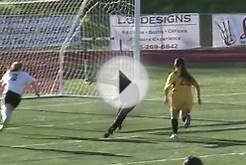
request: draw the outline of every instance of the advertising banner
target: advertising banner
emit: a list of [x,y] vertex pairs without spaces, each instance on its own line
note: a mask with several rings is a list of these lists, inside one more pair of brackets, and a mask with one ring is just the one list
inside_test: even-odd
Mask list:
[[213,43],[213,47],[231,47],[243,45],[246,45],[246,14],[214,14],[212,17]]
[[[1,15],[0,18],[0,50],[28,49],[53,48],[61,47],[61,46],[70,32],[73,22],[74,16],[70,15],[46,16],[5,16]],[[74,44],[80,41],[80,28],[75,28],[77,29],[74,36],[69,44],[70,45]],[[79,23],[75,23],[77,27],[79,26]]]
[[[140,42],[142,50],[177,50],[197,48],[200,47],[200,41],[199,18],[199,14],[195,13],[184,13],[186,14],[178,13],[167,15],[149,15],[141,16],[140,35]],[[110,15],[110,26],[111,38],[114,38],[111,41],[111,50],[132,50],[133,46],[134,28],[134,17],[129,17],[118,15]]]

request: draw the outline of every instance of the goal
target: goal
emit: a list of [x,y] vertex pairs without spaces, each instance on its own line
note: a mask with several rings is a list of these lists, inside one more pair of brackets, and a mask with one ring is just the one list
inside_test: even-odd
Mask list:
[[[116,56],[133,56],[133,50],[125,50],[121,49],[122,41],[121,36],[117,36],[117,33],[113,33],[112,26],[112,19],[118,16],[134,18],[135,4],[134,0],[42,0],[7,0],[0,3],[0,72],[1,77],[13,61],[23,61],[25,69],[37,79],[38,85],[42,95],[87,96],[97,96],[95,81],[98,70],[103,63],[109,59]],[[26,94],[29,95],[32,91],[27,87]],[[128,44],[133,44],[130,40]]]

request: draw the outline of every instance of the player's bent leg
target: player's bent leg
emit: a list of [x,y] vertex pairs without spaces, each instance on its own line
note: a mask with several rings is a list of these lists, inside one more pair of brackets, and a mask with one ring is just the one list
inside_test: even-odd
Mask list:
[[7,128],[7,124],[11,116],[14,109],[14,108],[13,106],[9,104],[6,104],[2,106],[2,108],[1,112],[2,118],[0,127],[0,131],[2,131],[6,126]]
[[177,137],[178,129],[178,119],[179,111],[174,109],[171,109],[171,121],[172,131],[173,131],[170,137],[172,139],[176,138]]
[[124,108],[119,116],[118,126],[117,126],[120,131],[122,129],[122,125],[129,112],[131,112],[135,107],[136,106],[132,106],[134,107]]
[[182,113],[182,119],[184,122],[184,126],[185,128],[189,128],[190,127],[191,119],[190,110],[183,110]]
[[106,133],[105,131],[104,138],[107,138],[114,133],[112,132],[114,131],[112,127],[110,127],[107,131]]
[[4,96],[2,100],[2,108],[3,106],[2,110],[1,115],[2,113],[2,124],[0,130],[3,130],[5,126],[6,127],[9,120],[12,114],[12,113],[17,106],[18,106],[21,101],[21,96],[19,94],[9,91],[4,95]]
[[116,119],[114,121],[107,131],[104,135],[104,138],[106,138],[113,134],[113,133],[117,128],[120,129],[122,128],[122,124],[129,112],[131,112],[135,107],[134,105],[133,107],[127,108],[122,108],[119,110],[118,111]]
[[4,129],[4,125],[6,125],[7,118],[7,114],[6,111],[7,107],[5,105],[5,104],[1,106],[1,121],[0,130],[2,131]]
[[120,117],[122,113],[122,110],[124,109],[120,108],[119,108],[117,112],[117,114],[116,118],[106,132],[105,131],[104,138],[108,138],[109,136],[113,134],[113,133],[117,128],[117,126],[118,128],[120,124],[119,121]]

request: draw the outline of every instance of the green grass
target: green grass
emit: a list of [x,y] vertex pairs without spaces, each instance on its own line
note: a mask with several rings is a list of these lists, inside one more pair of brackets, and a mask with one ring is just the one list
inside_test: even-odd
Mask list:
[[192,155],[200,156],[206,165],[242,165],[246,160],[246,80],[245,63],[229,64],[193,64],[189,65],[190,71],[196,78],[200,82],[202,95],[202,105],[195,105],[192,114],[192,127],[188,129],[180,128],[180,132],[178,140],[169,140],[170,128],[169,113],[168,106],[163,104],[161,100],[163,83],[168,73],[171,69],[171,66],[148,66],[150,81],[150,89],[147,98],[153,101],[143,101],[128,117],[121,132],[116,132],[112,138],[108,139],[102,139],[104,132],[114,119],[116,113],[114,109],[104,103],[100,100],[77,98],[59,98],[43,99],[23,100],[21,104],[15,112],[12,117],[8,128],[1,132],[0,139],[0,164],[35,165],[69,165],[74,164],[93,165],[120,164],[125,165],[129,164],[146,165],[181,165],[185,156]]

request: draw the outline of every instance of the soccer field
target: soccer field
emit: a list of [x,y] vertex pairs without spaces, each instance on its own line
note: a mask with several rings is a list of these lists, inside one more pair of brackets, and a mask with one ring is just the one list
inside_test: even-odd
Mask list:
[[115,117],[116,111],[99,99],[73,98],[47,98],[24,100],[22,102],[13,115],[8,128],[1,132],[0,139],[0,164],[6,165],[10,164],[25,165],[69,165],[73,164],[96,165],[181,165],[185,157],[189,155],[201,156],[205,165],[242,165],[246,160],[246,74],[246,63],[238,63],[216,64],[213,63],[209,64],[189,64],[188,68],[200,84],[201,88],[202,105],[195,104],[192,113],[192,127],[187,129],[182,128],[182,124],[180,121],[179,138],[176,140],[170,140],[169,135],[171,131],[168,106],[163,104],[161,98],[163,94],[162,91],[164,81],[168,73],[172,69],[171,65],[148,66],[147,69],[149,73],[150,81],[150,89],[145,101],[142,102],[134,111],[130,113],[120,132],[116,132],[112,138],[106,139],[102,138],[105,131],[109,126]]

